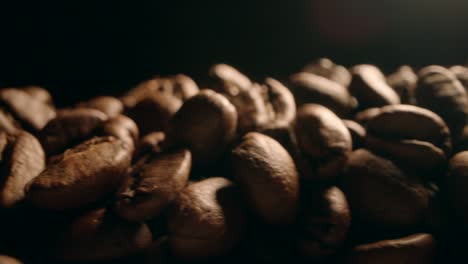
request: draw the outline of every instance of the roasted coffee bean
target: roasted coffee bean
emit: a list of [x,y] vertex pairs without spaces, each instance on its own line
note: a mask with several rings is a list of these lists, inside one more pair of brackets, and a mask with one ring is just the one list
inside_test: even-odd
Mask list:
[[352,120],[343,120],[343,123],[349,131],[351,135],[353,146],[353,150],[355,150],[361,148],[364,144],[366,136],[366,129],[358,123]]
[[205,165],[219,158],[221,154],[225,151],[228,144],[234,139],[237,126],[237,113],[235,107],[223,96],[211,90],[205,90],[186,101],[181,108],[170,121],[169,128],[166,133],[167,145],[172,146],[176,145],[188,147],[192,153],[195,164]]
[[456,77],[461,83],[465,89],[466,92],[468,89],[468,67],[467,67],[460,65],[456,65],[448,69],[457,76]]
[[35,99],[46,104],[50,106],[54,106],[53,100],[51,95],[45,88],[37,86],[25,86],[27,87],[22,87],[21,89]]
[[132,108],[138,103],[142,100],[152,95],[157,94],[162,94],[171,95],[177,97],[179,100],[184,101],[198,93],[199,89],[197,85],[191,78],[183,74],[179,74],[171,77],[163,78],[158,77],[145,81],[139,84],[122,97],[121,100],[126,108]]
[[21,126],[14,118],[11,114],[5,111],[0,108],[0,130],[3,131],[4,131],[9,134],[14,134],[18,132],[20,130]]
[[137,160],[147,154],[156,153],[161,153],[163,150],[163,146],[165,139],[165,134],[162,132],[152,132],[141,138],[137,145],[137,147],[134,153],[134,160]]
[[295,74],[290,77],[291,88],[298,106],[309,103],[314,103],[323,105],[329,108],[340,116],[346,116],[357,106],[357,102],[350,94],[347,88],[337,83],[315,74],[303,72]]
[[113,137],[102,137],[91,139],[73,148],[68,150],[56,158],[53,163],[49,164],[44,171],[29,184],[27,188],[27,195],[31,203],[39,208],[61,210],[59,209],[77,208],[85,206],[99,200],[109,194],[117,188],[122,181],[124,173],[130,164],[132,154],[130,148],[122,141]]
[[54,109],[50,106],[19,89],[10,88],[0,89],[0,105],[15,118],[19,121],[24,128],[33,131],[31,132],[36,132],[42,129],[50,120],[54,118],[56,114]]
[[1,167],[0,190],[0,207],[7,208],[13,207],[23,201],[25,197],[25,192],[24,190],[27,183],[39,175],[45,169],[45,154],[38,140],[32,135],[24,131],[22,131],[14,136],[9,136],[4,132],[0,132],[0,162]]
[[417,88],[415,92],[416,101],[419,106],[429,109],[439,115],[446,123],[450,130],[452,138],[452,142],[456,143],[458,140],[466,123],[468,116],[468,99],[467,94],[461,83],[456,78],[454,74],[444,67],[434,65],[423,68],[419,73],[419,79]]
[[142,158],[132,169],[129,176],[117,194],[115,208],[116,211],[121,217],[130,221],[144,221],[158,217],[165,208],[173,201],[186,185],[188,180],[191,168],[191,155],[190,151],[183,149]]
[[185,188],[174,202],[168,214],[169,236],[169,241],[172,251],[177,258],[183,260],[199,260],[224,255],[237,245],[243,236],[245,223],[245,215],[237,187],[231,182],[224,178],[210,178],[199,182],[191,184]]
[[374,108],[369,108],[365,110],[359,112],[355,115],[354,120],[360,124],[365,127],[366,126],[368,121],[380,113],[380,108],[378,107],[372,107]]
[[133,120],[126,116],[122,115],[118,115],[105,122],[102,126],[100,135],[105,136],[113,136],[121,140],[133,149],[135,149],[138,143],[139,135],[139,130],[137,126]]
[[156,131],[165,131],[167,128],[171,118],[179,109],[183,102],[178,98],[173,95],[164,93],[156,93],[146,97],[140,101],[132,108],[128,110],[128,114],[137,124],[143,136],[144,135]]
[[290,224],[295,220],[297,210],[299,195],[299,186],[298,173],[295,165],[291,157],[285,149],[275,140],[265,135],[254,132],[251,132],[244,136],[241,143],[232,151],[232,162],[233,174],[235,178],[239,183],[245,198],[252,211],[266,223],[274,225],[283,225]]
[[386,80],[389,86],[393,88],[400,97],[401,103],[406,104],[415,104],[414,91],[416,88],[418,77],[410,66],[404,65],[397,69],[397,71],[388,76],[387,76]]
[[45,151],[48,156],[58,154],[64,151],[68,147],[81,142],[85,139],[91,137],[94,132],[108,119],[106,115],[100,111],[92,109],[72,109],[70,110],[63,110],[58,112],[57,117],[51,120],[40,133],[39,137],[42,145]]
[[333,62],[327,58],[321,58],[307,65],[303,68],[303,72],[307,72],[324,77],[340,84],[345,87],[348,87],[351,81],[351,74],[344,66],[338,65]]
[[0,263],[3,264],[21,264],[24,263],[19,260],[9,256],[4,255],[0,255]]
[[468,202],[465,198],[468,187],[468,151],[463,151],[453,156],[449,163],[448,174],[445,180],[446,184],[445,188],[446,188],[445,192],[449,199],[451,211],[456,218],[457,222],[458,222],[464,226],[464,230],[468,231],[466,227],[468,224]]
[[351,93],[358,101],[360,110],[366,109],[372,107],[379,107],[391,104],[400,104],[400,99],[398,95],[386,82],[385,77],[381,71],[376,66],[364,64],[366,65],[358,65],[353,67],[351,71],[352,73],[352,80],[349,89]]
[[310,179],[333,179],[337,177],[346,161],[347,156],[352,150],[352,139],[349,131],[340,119],[331,111],[325,107],[315,104],[307,104],[302,106],[299,110],[296,118],[295,131],[299,147],[306,157],[311,162],[313,169],[313,175],[302,175]]
[[389,240],[385,240],[367,244],[359,245],[350,250],[347,254],[344,261],[339,263],[360,264],[377,263],[386,264],[403,263],[426,264],[435,263],[435,257],[436,247],[434,238],[429,234],[420,233],[397,239]]
[[429,209],[431,199],[435,195],[434,191],[425,186],[423,182],[418,178],[407,175],[391,161],[378,156],[364,149],[360,149],[353,152],[350,156],[341,181],[341,187],[347,198],[351,208],[354,221],[379,226],[391,228],[400,228],[413,227],[421,225]]
[[244,90],[249,88],[252,84],[248,77],[243,74],[233,67],[229,65],[225,64],[214,64],[209,71],[210,76],[214,81],[213,88],[219,92],[226,93],[232,95],[237,94],[240,90]]
[[99,96],[94,98],[93,98],[88,101],[78,104],[78,107],[96,109],[104,113],[110,118],[114,117],[122,113],[124,107],[121,101],[118,99],[114,97],[108,96]]
[[264,82],[266,89],[263,89],[263,97],[270,112],[272,112],[269,122],[265,126],[262,130],[273,130],[279,128],[286,128],[290,127],[295,118],[296,114],[296,106],[294,98],[292,94],[287,87],[280,82],[275,79],[271,78],[266,78]]
[[105,209],[101,208],[85,213],[70,223],[57,243],[54,254],[55,258],[66,261],[98,261],[115,259],[127,256],[144,251],[151,245],[152,239],[151,233],[145,223],[133,223],[122,220]]
[[339,188],[335,187],[321,188],[323,187],[317,187],[308,189],[302,192],[301,203],[301,211],[299,219],[298,249],[305,258],[318,260],[322,260],[331,255],[343,245],[347,235],[351,222],[351,215],[347,200],[343,193]]

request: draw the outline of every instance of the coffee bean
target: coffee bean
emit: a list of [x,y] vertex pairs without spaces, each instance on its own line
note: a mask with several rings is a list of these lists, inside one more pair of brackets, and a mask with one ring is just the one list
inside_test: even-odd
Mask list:
[[9,256],[4,255],[0,255],[0,263],[5,264],[21,264],[24,263],[19,260]]
[[184,101],[193,96],[197,94],[199,90],[197,85],[191,78],[187,76],[182,74],[177,75],[164,78],[156,77],[152,79],[142,82],[132,89],[122,97],[120,98],[126,108],[128,109],[132,108],[138,103],[142,100],[152,95],[157,94],[163,94],[167,95],[174,96],[180,100]]
[[466,91],[468,90],[468,67],[467,67],[460,65],[455,65],[448,69],[453,73],[454,73],[456,77],[461,83]]
[[152,237],[151,233],[145,223],[133,223],[122,220],[105,209],[101,208],[90,211],[80,216],[69,224],[57,244],[55,250],[55,257],[61,260],[68,261],[98,261],[115,259],[144,251],[151,245]]
[[352,80],[349,89],[351,93],[358,101],[360,110],[363,110],[372,107],[379,107],[391,104],[400,104],[400,99],[398,95],[386,82],[385,77],[381,71],[376,66],[364,64],[355,66],[351,69],[352,75]]
[[347,88],[337,83],[320,76],[310,73],[296,73],[290,77],[291,88],[298,106],[309,103],[314,103],[323,105],[329,108],[339,116],[346,116],[357,106],[357,102],[350,94]]
[[32,204],[40,208],[57,210],[82,207],[97,201],[116,189],[121,182],[125,171],[129,167],[132,153],[128,146],[122,141],[112,137],[100,137],[91,139],[73,148],[68,150],[56,158],[54,162],[48,165],[45,170],[28,185],[27,190],[27,195]]
[[138,159],[143,156],[147,154],[156,153],[161,153],[163,150],[163,146],[165,139],[165,134],[162,132],[152,132],[143,137],[139,142],[136,150],[134,154],[134,159]]
[[230,94],[231,95],[235,95],[240,90],[244,90],[249,88],[252,84],[248,77],[243,74],[233,67],[229,65],[225,64],[214,64],[209,71],[210,76],[214,81],[213,88],[217,91],[224,93]]
[[450,130],[453,142],[456,143],[458,140],[466,123],[468,116],[468,98],[465,90],[461,84],[456,78],[454,74],[444,67],[432,65],[424,68],[418,73],[419,77],[418,85],[415,94],[417,104],[434,112],[440,116],[446,123]]
[[341,180],[341,187],[347,198],[351,208],[354,221],[391,228],[403,228],[421,225],[422,221],[428,210],[431,198],[435,194],[422,183],[418,178],[407,175],[391,161],[378,156],[364,149],[360,149],[353,152],[350,156],[343,176]]
[[135,149],[138,142],[139,136],[139,130],[137,126],[133,120],[126,116],[122,115],[117,115],[103,123],[100,134],[103,136],[113,136],[121,140],[127,144],[131,149]]
[[322,188],[322,187],[308,188],[302,193],[301,202],[301,212],[299,220],[298,248],[302,255],[309,259],[322,260],[331,255],[336,251],[344,244],[351,221],[350,210],[346,198],[343,193],[339,188],[335,187]]
[[54,105],[53,101],[52,96],[45,88],[38,86],[25,86],[27,87],[22,87],[21,89],[32,97],[39,101],[44,103],[48,105],[53,107]]
[[340,65],[335,64],[334,62],[327,58],[321,58],[307,65],[303,68],[303,72],[307,72],[324,77],[338,83],[345,87],[348,87],[351,81],[351,75],[349,71],[344,67]]
[[27,132],[22,131],[14,136],[9,136],[4,132],[0,132],[0,142],[1,164],[0,207],[7,208],[13,207],[23,201],[25,197],[25,192],[24,190],[27,183],[39,175],[44,170],[45,164],[45,154],[40,144],[36,138]]
[[210,178],[187,186],[177,198],[169,212],[168,221],[170,234],[169,241],[172,251],[178,259],[194,261],[224,255],[230,251],[242,239],[245,223],[245,217],[237,188],[233,183],[226,179],[222,178]]
[[464,228],[464,230],[468,231],[468,229],[464,226],[468,225],[468,202],[465,198],[466,191],[468,190],[468,176],[467,172],[468,166],[468,151],[463,151],[453,156],[449,163],[448,174],[445,179],[446,185],[446,189],[445,191],[449,199],[451,211],[456,218],[456,219]]
[[310,179],[333,179],[337,177],[346,161],[347,156],[352,150],[352,139],[349,131],[340,119],[330,110],[320,105],[312,104],[305,104],[298,111],[295,130],[298,144],[301,150],[306,156],[312,164],[313,170],[313,175],[302,175]]
[[169,128],[166,133],[167,143],[170,146],[176,145],[188,147],[192,153],[195,164],[205,165],[219,158],[221,154],[225,151],[227,146],[234,138],[237,126],[237,113],[233,105],[223,96],[211,90],[205,90],[187,100],[181,108],[170,121]]
[[299,194],[299,183],[297,169],[291,157],[288,153],[280,144],[270,137],[255,132],[251,132],[244,136],[241,143],[232,151],[232,162],[233,174],[235,178],[239,183],[245,198],[252,211],[265,222],[274,225],[282,225],[291,224],[296,217]]
[[11,114],[0,108],[0,130],[3,131],[7,132],[9,134],[13,134],[17,133],[20,129],[21,125],[17,122]]
[[295,118],[296,114],[296,104],[293,96],[289,89],[280,82],[275,79],[271,78],[266,78],[264,82],[266,89],[263,89],[263,98],[266,103],[267,107],[273,114],[270,114],[270,121],[265,126],[262,130],[272,130],[278,128],[286,128],[290,127]]
[[359,245],[350,250],[346,257],[344,262],[340,263],[360,264],[369,263],[379,263],[383,264],[390,263],[405,263],[426,264],[435,263],[434,256],[435,258],[435,241],[432,235],[422,233],[412,235],[398,239],[380,241],[368,244]]
[[173,201],[186,185],[191,168],[191,155],[189,151],[185,150],[174,151],[146,157],[137,162],[133,168],[129,176],[117,194],[115,208],[116,211],[121,217],[130,221],[144,221],[158,217],[165,208]]
[[366,127],[368,121],[380,113],[380,108],[378,107],[373,107],[359,112],[355,114],[354,120],[363,126]]
[[401,103],[406,104],[415,104],[414,91],[417,85],[418,77],[411,67],[406,65],[400,67],[393,73],[387,76],[386,80],[389,86],[392,87],[399,96],[401,100]]
[[85,139],[89,138],[108,118],[105,114],[97,110],[91,109],[72,109],[68,110],[63,110],[58,112],[57,117],[53,119],[44,127],[39,136],[42,145],[45,151],[48,156],[58,154],[65,150],[66,148],[81,142]]
[[122,113],[124,107],[121,101],[118,99],[114,97],[108,96],[99,96],[94,98],[93,98],[88,101],[78,104],[78,107],[96,109],[104,113],[110,118],[114,117]]
[[353,150],[355,150],[361,148],[364,144],[366,136],[366,129],[358,123],[352,120],[345,120],[347,119],[343,120],[343,123],[349,131],[351,135],[353,146]]
[[37,99],[31,96],[27,93],[19,89],[10,88],[0,89],[0,103],[5,110],[9,112],[13,116],[21,123],[23,127],[33,132],[36,132],[42,129],[50,120],[54,118],[56,114],[53,108]]

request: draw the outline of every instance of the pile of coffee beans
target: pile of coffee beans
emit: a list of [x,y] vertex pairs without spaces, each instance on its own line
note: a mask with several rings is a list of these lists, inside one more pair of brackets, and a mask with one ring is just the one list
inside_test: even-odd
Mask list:
[[461,66],[446,67],[432,65],[417,70],[405,65],[387,75],[374,65],[357,65],[348,69],[323,57],[282,81],[271,78],[256,82],[228,64],[216,64],[209,70],[207,83],[202,87],[186,75],[158,77],[141,82],[121,97],[99,96],[66,108],[57,109],[49,92],[41,87],[2,88],[0,94],[0,263],[144,263],[358,263],[449,263],[465,255],[468,218],[468,68]]

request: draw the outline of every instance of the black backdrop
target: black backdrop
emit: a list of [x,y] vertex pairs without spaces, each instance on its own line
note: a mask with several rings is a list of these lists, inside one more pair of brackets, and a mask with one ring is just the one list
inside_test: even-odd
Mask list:
[[257,78],[269,75],[281,78],[297,70],[308,61],[319,56],[327,56],[347,66],[359,63],[375,63],[388,72],[403,63],[419,66],[433,63],[446,64],[465,63],[468,56],[468,2],[461,0],[295,0],[283,1],[279,0],[195,1],[88,1],[48,1],[5,1],[0,2],[0,87],[33,84],[43,85],[51,90],[61,105],[97,94],[116,94],[123,91],[140,80],[155,74],[187,73],[198,80],[203,79],[210,64],[217,62],[228,62]]

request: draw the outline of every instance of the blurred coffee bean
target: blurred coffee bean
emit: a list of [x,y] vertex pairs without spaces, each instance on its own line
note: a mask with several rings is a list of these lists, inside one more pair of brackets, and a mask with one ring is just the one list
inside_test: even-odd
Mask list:
[[21,126],[14,118],[11,114],[0,108],[0,130],[3,131],[4,131],[9,134],[14,134],[21,130]]
[[367,244],[359,245],[350,250],[346,255],[343,263],[356,264],[362,264],[375,263],[386,264],[403,263],[426,264],[435,263],[435,257],[436,247],[434,238],[429,234],[420,233],[397,239],[389,240],[385,240]]
[[19,260],[9,256],[4,255],[0,255],[0,263],[3,264],[21,264],[24,263]]
[[169,128],[166,132],[166,141],[168,146],[176,146],[188,147],[192,153],[194,164],[205,165],[219,158],[221,154],[225,151],[228,144],[234,139],[237,126],[237,113],[235,107],[223,96],[211,90],[205,90],[187,100],[171,120],[169,124]]
[[295,127],[295,131],[299,147],[311,164],[314,170],[313,175],[302,175],[310,179],[326,180],[333,179],[337,177],[346,161],[347,156],[352,150],[352,139],[349,131],[340,119],[331,111],[325,107],[315,104],[305,104],[298,111]]
[[407,175],[391,161],[378,156],[364,149],[360,149],[353,152],[350,156],[343,176],[341,182],[342,189],[346,196],[351,208],[354,221],[385,227],[394,228],[403,228],[421,225],[428,210],[430,203],[431,197],[435,195],[433,191],[426,187],[418,178]]
[[78,104],[77,107],[83,108],[87,108],[96,109],[104,113],[110,118],[114,117],[122,113],[124,107],[121,101],[118,99],[114,97],[108,96],[99,96]]
[[386,80],[389,86],[393,88],[399,96],[401,100],[401,103],[406,104],[415,104],[414,93],[414,89],[415,91],[417,85],[418,77],[411,67],[406,65],[400,67],[393,73],[387,76]]
[[45,154],[38,140],[32,135],[24,131],[22,131],[14,136],[9,136],[4,132],[0,132],[0,161],[1,169],[0,202],[0,207],[5,208],[10,208],[22,202],[25,197],[25,187],[27,183],[39,175],[45,169]]
[[20,122],[22,127],[32,132],[36,132],[40,130],[52,119],[56,116],[55,110],[49,105],[19,89],[10,88],[0,89],[0,107],[4,108],[4,111],[8,112],[16,119]]
[[209,71],[209,76],[214,80],[212,86],[216,91],[234,96],[241,90],[248,89],[252,84],[248,77],[243,74],[233,67],[229,65],[225,64],[214,64]]
[[468,189],[468,151],[463,151],[453,156],[449,163],[448,172],[445,181],[445,192],[448,197],[452,214],[456,217],[456,222],[462,225],[464,231],[468,231],[466,227],[468,224],[468,201],[465,197]]
[[170,234],[169,241],[173,254],[179,259],[189,261],[195,261],[225,255],[239,243],[243,236],[245,227],[245,215],[237,187],[236,185],[224,178],[210,178],[199,182],[191,184],[185,188],[174,202],[172,207],[169,212],[168,221]]
[[71,149],[56,157],[53,163],[49,164],[42,173],[28,184],[27,189],[27,196],[31,203],[39,208],[61,210],[59,209],[79,208],[90,204],[100,199],[109,194],[117,188],[122,181],[126,169],[130,166],[131,156],[132,154],[130,148],[122,141],[113,137],[100,137],[91,139]]
[[105,209],[97,209],[86,213],[76,219],[70,223],[57,243],[54,254],[56,258],[66,261],[87,261],[85,262],[108,260],[129,256],[136,253],[142,252],[150,246],[152,241],[152,235],[145,223],[133,223],[122,220]]
[[262,130],[273,130],[273,129],[290,127],[291,123],[294,121],[296,114],[296,104],[293,96],[289,89],[280,82],[272,78],[266,78],[264,82],[264,88],[262,94],[268,110],[272,112],[269,122],[265,126]]
[[177,74],[177,75],[164,78],[160,77],[156,77],[152,79],[144,81],[140,83],[120,98],[122,102],[127,109],[132,108],[138,103],[142,100],[152,95],[157,94],[163,94],[173,96],[177,98],[182,101],[184,101],[193,96],[197,94],[199,90],[197,84],[189,77],[185,75],[181,74]]
[[416,101],[419,106],[429,109],[439,115],[446,123],[450,130],[452,138],[452,142],[457,143],[468,118],[468,98],[465,90],[460,82],[456,78],[454,74],[444,67],[434,65],[423,68],[419,73],[419,79],[417,88],[415,92]]
[[310,73],[321,76],[338,83],[345,87],[348,87],[351,81],[351,75],[349,71],[343,66],[335,64],[334,62],[327,58],[321,58],[305,66],[302,71]]
[[366,136],[366,129],[358,123],[352,120],[345,120],[347,119],[343,120],[343,123],[349,131],[351,135],[353,147],[353,151],[354,150],[361,148],[364,144]]
[[69,109],[59,111],[56,117],[49,122],[40,133],[39,137],[42,145],[45,151],[48,156],[58,154],[65,150],[66,148],[81,142],[85,139],[89,138],[108,118],[105,114],[100,111],[92,109]]
[[32,97],[39,101],[44,103],[48,105],[53,107],[54,105],[53,101],[52,96],[45,88],[37,86],[25,86],[27,87],[22,87],[21,89]]
[[152,132],[141,138],[137,145],[136,151],[135,151],[134,155],[134,159],[138,159],[146,154],[155,153],[161,153],[163,150],[163,146],[165,139],[165,134],[162,132]]
[[139,160],[132,168],[130,173],[118,192],[116,197],[115,210],[121,217],[130,221],[144,221],[158,217],[165,208],[173,201],[186,185],[188,180],[191,168],[191,152],[183,148],[183,150],[173,151],[156,155],[150,155]]
[[465,89],[465,91],[468,91],[468,67],[467,67],[460,65],[455,65],[448,69],[453,73],[454,73],[456,77],[461,83]]
[[102,136],[113,136],[121,140],[127,144],[133,151],[138,143],[139,135],[139,130],[137,126],[133,120],[126,116],[122,115],[118,115],[108,120],[102,124],[101,132],[99,134]]
[[351,69],[352,75],[352,80],[349,89],[352,95],[358,100],[359,108],[362,110],[373,107],[380,107],[385,105],[396,104],[400,104],[400,99],[398,95],[386,82],[385,76],[383,74],[378,68],[372,65],[363,64],[355,66]]
[[378,107],[372,107],[374,108],[369,108],[365,110],[359,112],[355,114],[354,120],[363,126],[366,127],[368,121],[380,113],[380,108]]
[[351,221],[351,215],[347,200],[343,193],[339,188],[335,187],[321,188],[323,187],[316,187],[314,188],[308,188],[302,193],[301,202],[301,211],[299,219],[298,247],[303,256],[308,259],[323,260],[334,253],[343,245],[346,238]]
[[357,105],[356,101],[350,94],[346,88],[338,83],[329,80],[321,76],[310,73],[303,72],[292,75],[289,80],[291,84],[291,89],[295,97],[298,106],[309,103],[314,103],[324,105],[333,111],[338,115],[343,117],[348,115]]
[[299,182],[297,169],[291,157],[285,149],[275,140],[265,135],[254,132],[250,132],[244,136],[241,143],[232,150],[232,168],[235,179],[239,182],[242,192],[251,210],[266,223],[274,225],[285,225],[293,223],[296,217],[299,195]]

